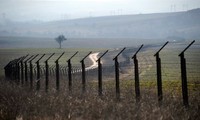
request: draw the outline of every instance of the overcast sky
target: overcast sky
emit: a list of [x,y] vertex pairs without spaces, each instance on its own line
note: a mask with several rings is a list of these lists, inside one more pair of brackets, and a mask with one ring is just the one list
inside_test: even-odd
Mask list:
[[36,20],[49,21],[63,19],[70,19],[86,17],[104,16],[111,15],[134,14],[156,13],[161,12],[166,12],[181,11],[196,8],[200,8],[200,0],[0,0],[0,10],[1,18],[6,18],[15,21],[25,21]]

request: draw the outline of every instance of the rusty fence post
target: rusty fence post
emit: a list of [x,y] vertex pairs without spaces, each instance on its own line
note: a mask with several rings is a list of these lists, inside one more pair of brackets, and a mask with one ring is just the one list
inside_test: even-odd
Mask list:
[[16,83],[17,77],[17,63],[18,59],[14,59],[12,65],[12,69],[13,73],[12,77],[13,75],[12,79],[15,80]]
[[55,53],[51,54],[45,61],[45,70],[46,68],[45,73],[45,91],[48,92],[49,84],[49,68],[48,61]]
[[181,66],[181,71],[182,85],[182,92],[183,102],[184,106],[188,107],[189,106],[188,97],[188,92],[187,83],[187,79],[186,64],[186,60],[184,56],[184,52],[195,42],[195,40],[193,41],[179,54]]
[[37,66],[36,65],[37,69],[37,77],[36,86],[36,90],[39,90],[40,88],[40,66],[39,61],[46,55],[44,54],[35,62]]
[[18,59],[14,59],[12,62],[12,68],[11,66],[12,70],[12,79],[15,80],[15,83],[18,77],[17,76],[18,72],[17,69],[18,71],[17,67],[17,63],[19,59],[18,57]]
[[96,62],[98,62],[98,92],[99,96],[102,96],[102,66],[101,59],[108,51],[109,50],[106,51],[98,58]]
[[162,85],[162,80],[161,65],[161,60],[159,56],[159,52],[170,42],[167,41],[156,53],[154,56],[156,57],[156,61],[157,71],[157,87],[158,97],[158,101],[161,102],[163,98]]
[[27,55],[25,56],[24,56],[20,62],[21,68],[21,83],[23,86],[24,82],[24,65],[23,60],[27,58],[29,56]]
[[21,83],[20,82],[20,63],[23,58],[24,57],[21,57],[17,60],[16,65],[17,77],[17,84]]
[[64,52],[56,59],[55,64],[56,62],[56,69],[55,67],[56,71],[56,89],[58,92],[60,85],[60,79],[59,66],[59,59],[63,56],[65,52]]
[[11,79],[12,79],[12,75],[13,71],[12,67],[13,63],[14,60],[10,61],[4,68],[5,72],[5,77]]
[[141,49],[143,47],[143,43],[133,56],[132,59],[134,59],[134,65],[135,79],[135,90],[136,98],[136,102],[139,102],[140,100],[140,89],[139,76],[139,70],[138,65],[137,54]]
[[11,78],[11,74],[12,70],[11,68],[12,64],[12,61],[11,61],[4,67],[5,77],[6,79]]
[[27,85],[28,79],[28,67],[27,62],[35,55],[30,56],[28,59],[27,58],[24,62],[25,66],[25,82]]
[[116,97],[119,101],[120,97],[120,88],[119,75],[119,67],[118,56],[127,48],[123,48],[113,59],[115,62],[115,73],[116,87]]
[[82,92],[83,94],[86,90],[86,82],[85,69],[85,65],[84,60],[93,52],[91,51],[80,61],[82,69]]
[[30,66],[30,87],[32,90],[33,84],[33,66],[32,61],[40,54],[35,55],[29,62]]
[[14,80],[16,79],[16,71],[15,64],[17,59],[14,59],[11,64],[11,79]]
[[72,69],[71,60],[78,52],[78,51],[70,57],[67,61],[68,65],[68,76],[69,82],[68,80],[69,90],[71,93],[72,89]]

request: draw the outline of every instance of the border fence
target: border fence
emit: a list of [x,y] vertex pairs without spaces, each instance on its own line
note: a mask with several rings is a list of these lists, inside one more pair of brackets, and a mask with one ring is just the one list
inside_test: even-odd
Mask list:
[[[100,53],[99,57],[95,61],[99,65],[96,67],[88,67],[86,68],[85,64],[85,60],[88,56],[92,54],[92,50],[88,53],[80,60],[81,66],[72,66],[72,59],[77,55],[78,51],[71,55],[69,59],[66,61],[66,65],[60,65],[59,62],[60,58],[64,56],[65,52],[61,53],[61,54],[56,56],[55,65],[49,65],[49,61],[56,53],[48,54],[44,54],[28,55],[20,57],[11,61],[4,67],[6,79],[7,78],[11,80],[15,80],[17,84],[21,84],[24,85],[29,83],[30,88],[33,89],[33,85],[34,77],[36,80],[36,90],[40,90],[41,86],[40,82],[43,76],[45,79],[45,89],[48,93],[49,85],[49,79],[51,76],[55,76],[56,84],[56,90],[59,91],[60,89],[60,77],[68,78],[68,87],[71,92],[73,85],[72,83],[73,79],[73,75],[78,74],[78,76],[82,81],[82,92],[84,93],[86,89],[86,76],[93,72],[98,74],[98,92],[99,96],[102,96],[102,71],[109,73],[113,70],[115,71],[111,74],[115,74],[115,80],[116,98],[120,100],[120,69],[127,66],[133,65],[134,69],[135,88],[136,102],[140,102],[140,74],[141,74],[139,65],[140,61],[137,56],[142,49],[143,49],[144,45],[143,44],[137,49],[135,49],[136,53],[131,57],[133,60],[133,64],[131,64],[130,58],[125,52],[126,48],[119,50],[117,54],[113,57],[114,65],[110,66],[106,66],[106,65],[102,67],[102,60],[105,55],[109,53],[109,49],[104,52]],[[185,49],[178,55],[180,58],[180,63],[182,90],[183,103],[185,106],[189,106],[188,95],[187,81],[186,60],[184,53],[193,43],[194,45],[195,40],[185,47]],[[170,42],[166,42],[163,46],[162,45],[154,55],[156,59],[156,65],[157,87],[158,98],[159,104],[163,100],[162,79],[162,69],[161,62],[160,53],[165,47]],[[124,61],[119,62],[118,58],[120,55],[123,56]],[[134,52],[134,51],[129,50],[129,52]],[[43,60],[44,64],[40,61]],[[35,65],[34,61],[35,59]],[[146,59],[141,59],[144,60]],[[149,68],[144,68],[147,69]]]

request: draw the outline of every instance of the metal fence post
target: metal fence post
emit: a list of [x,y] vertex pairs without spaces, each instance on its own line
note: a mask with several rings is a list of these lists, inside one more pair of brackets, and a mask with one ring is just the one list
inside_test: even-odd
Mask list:
[[39,90],[40,88],[40,68],[39,61],[46,55],[44,54],[35,62],[37,66],[37,80],[36,84],[37,84],[36,90]]
[[8,69],[10,70],[7,70],[11,72],[8,73],[11,79],[13,80],[14,78],[14,73],[13,75],[14,70],[13,68],[14,64],[14,61],[16,60],[12,60],[8,65]]
[[87,57],[92,53],[92,51],[90,52],[80,61],[82,68],[82,91],[84,94],[86,87],[86,83],[85,70],[85,66],[84,61],[86,58]]
[[17,59],[15,59],[12,66],[13,74],[13,79],[16,80],[17,78],[16,63]]
[[29,62],[30,66],[30,87],[32,90],[33,84],[33,68],[32,61],[40,54],[35,55]]
[[68,62],[68,79],[69,79],[68,83],[69,91],[71,91],[72,87],[72,81],[71,68],[72,70],[71,65],[71,59],[69,59]]
[[186,64],[186,59],[184,57],[184,53],[195,41],[196,40],[193,41],[179,54],[181,66],[181,71],[182,85],[182,93],[183,99],[183,103],[187,108],[189,106],[188,97],[188,92],[187,83],[187,79]]
[[32,63],[33,62],[29,61],[30,71],[29,76],[30,74],[29,78],[30,76],[29,80],[30,78],[30,88],[32,88],[33,80],[33,70]]
[[76,53],[71,56],[72,57],[67,60],[68,64],[68,76],[69,82],[68,83],[69,87],[69,91],[73,90],[72,89],[72,75],[71,77],[72,72],[71,69],[72,71],[71,60],[78,52],[78,50]]
[[59,63],[58,63],[60,58],[64,55],[65,52],[63,52],[57,59],[55,62],[56,64],[56,90],[59,90],[59,84],[60,86],[59,80],[60,76],[59,75]]
[[27,84],[28,78],[28,67],[27,62],[35,55],[30,56],[28,59],[27,58],[24,62],[25,66],[25,81]]
[[134,66],[135,70],[134,68],[135,76],[135,90],[136,98],[136,102],[139,102],[140,100],[140,90],[139,77],[139,72],[138,65],[137,54],[141,49],[143,47],[143,43],[133,56],[132,59],[134,59],[134,64],[135,68]]
[[16,65],[17,59],[14,59],[12,63],[12,79],[14,80],[18,79],[17,78],[16,72],[17,73],[16,69]]
[[48,61],[55,53],[51,54],[45,61],[45,66],[46,70],[45,75],[45,91],[48,92],[49,78],[49,68]]
[[17,75],[17,84],[21,83],[20,82],[20,62],[23,57],[20,57],[16,63],[16,67]]
[[119,83],[120,85],[119,78],[119,69],[118,56],[127,48],[123,48],[113,59],[115,62],[115,72],[116,86],[116,98],[119,99],[120,99],[120,88]]
[[15,64],[17,59],[15,59],[12,61],[11,68],[11,72],[12,70],[11,75],[11,79],[14,80],[16,79],[16,71]]
[[98,62],[98,90],[99,96],[102,96],[102,68],[101,59],[108,51],[109,50],[106,51],[98,58],[96,62]]
[[13,68],[12,66],[13,70],[13,73],[14,79],[16,82],[18,84],[20,80],[19,75],[20,73],[19,62],[21,58],[17,58],[19,59],[15,59],[13,63]]
[[25,55],[27,56],[24,56],[22,60],[20,61],[21,67],[21,83],[23,86],[24,82],[24,67],[23,60],[27,58],[26,57],[29,55]]
[[4,68],[5,75],[6,79],[11,78],[10,73],[11,75],[11,67],[12,61],[10,61]]
[[154,56],[156,56],[156,60],[157,72],[157,85],[158,97],[158,101],[161,102],[163,98],[162,85],[162,80],[161,65],[161,60],[159,56],[159,52],[170,42],[167,41],[156,53]]
[[12,80],[15,79],[16,75],[15,77],[16,70],[15,72],[15,64],[16,60],[15,58],[12,62],[11,67],[11,72],[12,70],[11,74],[11,78]]
[[20,81],[18,74],[19,76],[19,66],[18,61],[21,59],[19,58],[15,59],[14,61],[12,69],[13,67],[13,75],[14,79],[17,84],[19,83],[19,79]]

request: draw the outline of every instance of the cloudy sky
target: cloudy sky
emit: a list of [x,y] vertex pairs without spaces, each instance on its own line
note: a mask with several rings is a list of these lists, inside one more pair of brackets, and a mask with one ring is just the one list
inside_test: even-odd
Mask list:
[[167,12],[182,11],[195,8],[200,8],[200,0],[0,0],[0,17],[3,18],[9,19],[15,21],[25,21],[36,20],[49,21],[63,19],[70,19],[86,17],[104,16],[111,15],[134,14],[156,13],[159,12]]

